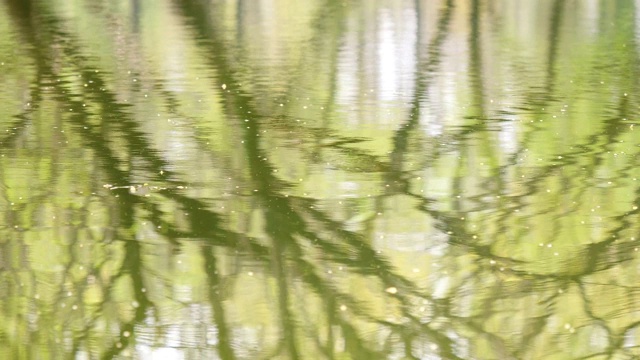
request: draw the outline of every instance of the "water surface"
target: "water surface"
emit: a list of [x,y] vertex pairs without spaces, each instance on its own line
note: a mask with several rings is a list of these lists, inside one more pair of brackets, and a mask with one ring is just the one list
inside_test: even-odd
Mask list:
[[113,1],[0,1],[0,359],[630,359],[640,356],[640,260],[640,123],[640,5],[639,1],[557,0],[276,1],[126,0]]

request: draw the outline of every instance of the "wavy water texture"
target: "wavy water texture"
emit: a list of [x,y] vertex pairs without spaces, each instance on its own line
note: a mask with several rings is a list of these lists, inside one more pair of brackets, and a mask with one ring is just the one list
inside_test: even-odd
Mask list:
[[41,359],[626,359],[640,356],[638,258],[640,248],[639,73],[637,1],[418,0],[412,1],[204,1],[200,0],[38,1],[0,1],[0,291],[0,359]]

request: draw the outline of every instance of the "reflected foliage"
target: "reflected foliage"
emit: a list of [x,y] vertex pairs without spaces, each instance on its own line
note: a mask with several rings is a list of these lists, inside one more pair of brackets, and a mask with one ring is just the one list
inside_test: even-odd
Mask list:
[[638,135],[640,27],[633,1],[391,1],[354,2],[329,0],[260,2],[183,0],[91,2],[3,0],[0,13],[0,215],[0,358],[345,359],[604,359],[639,357],[638,270],[640,186]]

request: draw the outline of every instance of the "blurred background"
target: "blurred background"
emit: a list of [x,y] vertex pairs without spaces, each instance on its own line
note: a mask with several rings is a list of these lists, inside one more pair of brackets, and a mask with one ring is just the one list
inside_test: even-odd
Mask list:
[[0,0],[0,359],[630,359],[640,356],[640,260],[640,156],[639,94],[640,76],[640,0],[306,0],[114,0]]

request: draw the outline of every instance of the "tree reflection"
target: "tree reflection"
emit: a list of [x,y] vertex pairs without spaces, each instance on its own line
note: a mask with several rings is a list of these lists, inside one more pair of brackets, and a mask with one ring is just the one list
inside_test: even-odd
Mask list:
[[[561,354],[575,359],[636,355],[638,316],[631,311],[638,300],[635,278],[640,190],[636,183],[638,151],[630,134],[637,111],[637,76],[610,75],[607,101],[569,93],[562,63],[567,57],[560,44],[570,3],[555,1],[545,5],[550,12],[542,77],[512,83],[513,103],[493,105],[494,76],[506,76],[489,61],[503,45],[491,36],[505,32],[500,21],[486,22],[486,2],[443,0],[431,17],[424,15],[435,6],[420,0],[403,9],[415,15],[416,37],[410,90],[392,130],[377,136],[348,131],[339,102],[342,57],[367,54],[367,20],[353,21],[372,8],[386,15],[387,6],[326,1],[311,4],[308,35],[289,49],[288,61],[258,62],[261,49],[249,25],[254,10],[244,2],[173,1],[171,5],[196,50],[189,54],[213,73],[205,93],[220,100],[219,108],[207,116],[191,115],[178,88],[159,77],[145,77],[133,71],[133,81],[123,84],[85,49],[81,36],[53,4],[5,1],[32,64],[27,106],[3,124],[2,155],[38,162],[35,183],[49,186],[25,195],[29,200],[14,206],[19,178],[7,174],[20,166],[2,161],[3,232],[12,241],[1,244],[0,272],[7,295],[2,316],[13,321],[0,333],[11,357],[34,357],[32,352],[47,351],[58,357],[112,358],[138,356],[147,348],[181,348],[186,356],[229,359],[244,358],[542,358]],[[175,165],[149,129],[149,118],[135,107],[149,93],[157,100],[149,108],[178,119],[195,119],[191,135],[198,158],[186,170]],[[462,116],[441,115],[439,131],[428,131],[434,113],[445,106],[437,96],[459,33],[464,33],[465,89],[453,89],[464,105]],[[308,175],[321,166],[323,173],[360,181],[368,190],[343,197],[302,191],[300,173]],[[407,208],[420,236],[409,252],[380,243],[385,236],[403,238],[410,229],[393,230]],[[622,50],[600,63],[623,63],[621,73],[637,75],[638,54]],[[585,107],[593,128],[565,130],[574,107]],[[218,149],[203,141],[211,122],[222,123],[233,141],[213,131]],[[140,34],[145,4],[133,2],[133,33]],[[355,32],[360,53],[344,55],[343,42]],[[32,257],[42,236],[52,238],[41,256]],[[380,138],[390,145],[385,152],[367,144]],[[36,261],[55,257],[56,271]],[[319,93],[314,109],[301,97]],[[612,41],[615,45],[633,43],[632,34]],[[368,83],[364,64],[355,85]],[[575,138],[551,140],[575,132]],[[584,61],[584,68],[604,66]],[[366,109],[364,94],[356,100]],[[592,79],[588,70],[576,74]],[[600,101],[592,110],[587,101]]]

